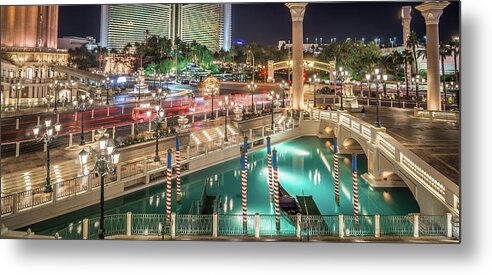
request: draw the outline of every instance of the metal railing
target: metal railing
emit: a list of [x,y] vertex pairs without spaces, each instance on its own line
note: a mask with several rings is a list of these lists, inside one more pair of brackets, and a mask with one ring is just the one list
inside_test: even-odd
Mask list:
[[[277,230],[275,215],[267,214],[246,215],[246,227],[243,226],[244,217],[240,215],[206,215],[172,214],[170,220],[166,222],[166,214],[134,214],[130,213],[109,215],[105,217],[105,232],[106,237],[131,236],[161,236],[168,235],[172,238],[178,236],[203,238],[230,237],[244,237],[267,238],[290,237],[308,241],[312,238],[376,238],[397,236],[412,239],[423,237],[450,239],[456,240],[460,237],[453,232],[459,231],[459,225],[450,221],[448,215],[432,216],[420,216],[415,220],[415,215],[382,215],[379,219],[374,215],[355,216],[347,215],[311,215],[281,216],[280,228]],[[57,235],[63,239],[98,239],[99,217],[94,217],[70,223],[67,227],[57,231]],[[419,222],[419,226],[415,227],[413,221]],[[452,229],[453,235],[448,234]]]
[[211,235],[213,228],[213,215],[176,215],[176,235]]
[[419,234],[426,236],[430,236],[443,235],[447,234],[447,231],[448,225],[446,216],[434,215],[422,215],[420,216],[419,217]]

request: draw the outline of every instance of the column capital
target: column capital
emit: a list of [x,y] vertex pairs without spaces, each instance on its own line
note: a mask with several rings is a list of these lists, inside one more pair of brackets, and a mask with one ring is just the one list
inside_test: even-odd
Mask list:
[[426,25],[437,24],[439,23],[439,19],[443,12],[443,9],[449,5],[449,2],[445,1],[441,2],[426,2],[415,7],[415,8],[421,12],[425,19]]
[[401,10],[401,16],[403,20],[410,19],[411,19],[411,15],[412,7],[410,6],[403,6]]
[[292,19],[292,21],[303,21],[304,13],[305,13],[305,9],[307,5],[307,3],[286,3],[285,5],[289,8],[291,13]]

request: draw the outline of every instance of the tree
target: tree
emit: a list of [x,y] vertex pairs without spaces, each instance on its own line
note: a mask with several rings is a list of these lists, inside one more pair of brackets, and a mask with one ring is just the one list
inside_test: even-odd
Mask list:
[[451,55],[451,51],[449,47],[445,44],[441,42],[439,45],[439,53],[441,60],[441,67],[442,75],[443,89],[445,101],[447,101],[447,92],[445,76],[445,63],[444,65],[445,58]]
[[449,48],[453,57],[454,61],[454,81],[457,85],[458,81],[458,77],[457,62],[457,57],[460,53],[460,46],[459,39],[455,38],[449,42]]
[[407,39],[407,44],[409,48],[411,48],[413,58],[413,62],[415,67],[415,73],[418,74],[418,67],[417,50],[419,47],[419,39],[417,34],[415,31],[411,31]]
[[74,49],[69,49],[68,51],[70,58],[72,64],[76,65],[78,69],[86,70],[89,68],[98,66],[97,56],[97,52],[95,51],[89,51],[84,45]]
[[414,59],[413,58],[412,52],[408,51],[410,50],[405,49],[402,53],[402,58],[404,62],[405,66],[405,73],[404,71],[405,77],[406,96],[408,99],[409,95],[409,84],[408,73],[407,71],[409,66],[411,66]]

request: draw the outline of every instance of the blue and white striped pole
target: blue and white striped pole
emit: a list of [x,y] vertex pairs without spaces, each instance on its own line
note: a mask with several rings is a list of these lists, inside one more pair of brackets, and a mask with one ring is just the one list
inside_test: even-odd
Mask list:
[[245,157],[244,160],[245,158],[245,164],[247,168],[248,165],[248,153],[247,155],[248,149],[248,137],[246,136],[245,135],[243,145],[243,149]]
[[359,210],[358,191],[358,181],[357,162],[357,155],[353,153],[352,158],[352,168],[353,188],[353,197],[354,215],[354,219],[355,223],[358,223],[359,219]]
[[273,173],[274,183],[274,195],[276,223],[276,229],[280,231],[280,218],[279,197],[279,187],[278,176],[277,155],[277,151],[274,149],[272,152]]
[[172,180],[172,150],[168,148],[167,163],[167,174],[166,195],[166,219],[168,223],[170,223],[171,211],[171,204]]
[[270,200],[272,200],[274,196],[274,189],[272,176],[273,172],[272,165],[271,144],[271,138],[269,137],[267,137],[267,152],[268,170],[268,180],[269,190]]
[[176,190],[177,202],[180,203],[181,201],[182,194],[181,191],[181,182],[180,163],[181,159],[180,158],[180,142],[179,137],[176,133],[176,157],[175,155],[176,161],[176,177],[177,175],[176,182],[177,183]]
[[245,154],[244,149],[241,153],[241,159],[240,157],[241,165],[241,203],[242,207],[243,223],[243,230],[247,230],[247,167],[245,158]]
[[339,196],[339,173],[338,168],[339,170],[338,157],[338,149],[337,140],[336,136],[333,140],[334,154],[334,171],[335,191],[335,199],[337,204],[339,205],[340,201]]

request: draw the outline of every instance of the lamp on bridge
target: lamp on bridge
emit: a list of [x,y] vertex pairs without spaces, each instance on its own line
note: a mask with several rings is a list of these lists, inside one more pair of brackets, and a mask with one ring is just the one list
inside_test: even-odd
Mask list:
[[254,102],[254,91],[256,90],[257,86],[257,85],[253,83],[255,82],[250,82],[252,83],[248,84],[248,88],[251,93],[251,107],[252,112],[256,112],[256,108]]
[[282,108],[285,108],[285,98],[286,90],[288,90],[288,85],[290,84],[286,83],[283,79],[282,82],[280,85],[280,87],[282,91]]
[[93,103],[93,99],[92,99],[88,96],[84,94],[77,97],[79,98],[75,100],[71,103],[74,105],[75,111],[75,116],[77,116],[77,111],[81,112],[81,134],[80,145],[85,145],[84,128],[84,111],[88,110],[91,106]]
[[314,75],[313,78],[310,78],[308,79],[310,84],[313,84],[313,102],[313,107],[316,108],[317,106],[316,99],[316,95],[317,91],[316,88],[316,84],[320,82],[321,79]]
[[[109,174],[116,174],[116,166],[119,161],[120,154],[116,148],[115,150],[113,139],[109,139],[105,136],[102,136],[99,140],[98,147],[99,151],[90,147],[89,151],[82,149],[79,153],[79,159],[84,175],[88,175],[94,172],[96,173],[96,176],[100,177],[100,209],[99,228],[99,232],[98,236],[100,240],[105,238],[104,217],[104,177]],[[95,162],[94,167],[87,172],[84,168],[88,161],[89,155],[93,155]]]
[[47,193],[53,191],[51,183],[50,172],[50,145],[58,136],[58,134],[61,129],[61,125],[58,121],[53,128],[52,124],[51,119],[45,119],[45,131],[40,136],[40,126],[38,125],[33,128],[33,133],[37,142],[44,142],[46,146],[46,177],[45,192]]
[[[333,71],[333,75],[335,78],[335,94],[338,94],[340,97],[340,110],[342,111],[344,110],[343,97],[343,85],[349,78],[349,74],[347,70],[344,71],[343,67],[341,67],[340,66],[339,71]],[[337,80],[340,81],[341,85],[341,89],[339,93],[336,92],[336,86]]]

